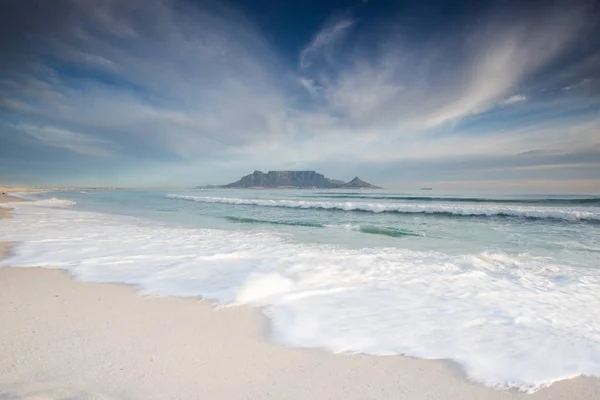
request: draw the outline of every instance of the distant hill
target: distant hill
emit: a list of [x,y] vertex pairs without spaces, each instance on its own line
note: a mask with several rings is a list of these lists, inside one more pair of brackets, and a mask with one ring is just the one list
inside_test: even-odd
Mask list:
[[312,188],[335,189],[341,188],[356,189],[381,189],[378,187],[368,183],[357,177],[350,182],[344,183],[344,181],[334,180],[325,177],[325,176],[314,171],[270,171],[266,173],[259,171],[254,171],[253,173],[245,176],[235,182],[220,187],[223,188]]
[[371,184],[367,182],[362,180],[358,177],[356,177],[349,182],[348,182],[341,185],[342,188],[361,188],[378,189],[382,189],[379,187]]

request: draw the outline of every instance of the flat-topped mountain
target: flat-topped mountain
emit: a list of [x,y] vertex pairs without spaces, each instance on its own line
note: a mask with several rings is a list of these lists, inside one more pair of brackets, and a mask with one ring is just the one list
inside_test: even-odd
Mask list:
[[259,171],[254,171],[253,173],[245,176],[235,182],[220,187],[225,188],[327,188],[331,189],[342,188],[350,188],[359,189],[357,188],[379,189],[379,187],[370,184],[357,177],[351,181],[346,183],[342,181],[330,179],[314,171],[270,171],[266,173]]

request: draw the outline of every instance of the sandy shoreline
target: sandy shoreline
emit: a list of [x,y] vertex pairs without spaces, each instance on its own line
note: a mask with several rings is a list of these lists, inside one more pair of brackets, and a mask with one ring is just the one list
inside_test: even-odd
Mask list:
[[[31,189],[19,187],[4,187],[0,186],[0,203],[3,204],[22,201],[24,200],[8,195],[12,192],[23,192]],[[5,258],[9,249],[13,242],[0,241],[0,259]],[[11,209],[4,207],[0,207],[0,219],[7,218],[11,217]]]
[[[511,390],[495,390],[466,380],[456,365],[450,362],[416,359],[398,356],[333,355],[319,350],[287,348],[269,342],[267,321],[258,308],[242,307],[215,308],[211,302],[188,298],[141,296],[131,286],[73,281],[65,271],[34,268],[0,268],[0,374],[0,398],[57,399],[383,399],[600,399],[600,379],[582,377],[558,382],[531,395]],[[11,216],[7,208],[0,208],[0,218]],[[15,198],[2,195],[0,202],[5,203]]]

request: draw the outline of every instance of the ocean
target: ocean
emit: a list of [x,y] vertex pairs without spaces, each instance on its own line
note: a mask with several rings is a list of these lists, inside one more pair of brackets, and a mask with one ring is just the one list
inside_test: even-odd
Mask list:
[[558,380],[583,375],[600,376],[600,197],[579,195],[440,195],[433,191],[303,190],[222,190],[152,191],[135,190],[46,192],[22,194],[33,201],[18,205],[13,219],[0,221],[0,239],[19,242],[12,253],[1,265],[24,265],[66,269],[77,279],[102,282],[118,282],[136,285],[142,293],[206,298],[228,305],[244,304],[262,307],[269,321],[271,340],[288,346],[321,348],[336,353],[398,354],[429,359],[452,359],[460,365],[469,378],[493,387],[516,387],[530,392]]

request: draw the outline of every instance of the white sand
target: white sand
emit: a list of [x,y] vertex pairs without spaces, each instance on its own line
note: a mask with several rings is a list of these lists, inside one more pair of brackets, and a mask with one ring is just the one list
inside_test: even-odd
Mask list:
[[192,298],[163,298],[137,295],[134,288],[123,285],[75,282],[63,271],[32,268],[0,268],[0,399],[178,399],[412,399],[532,399],[600,399],[600,379],[582,377],[557,383],[532,395],[506,390],[496,390],[468,382],[452,362],[413,359],[400,356],[333,355],[317,350],[287,348],[267,342],[265,320],[259,309],[246,307],[214,308],[210,302]]

